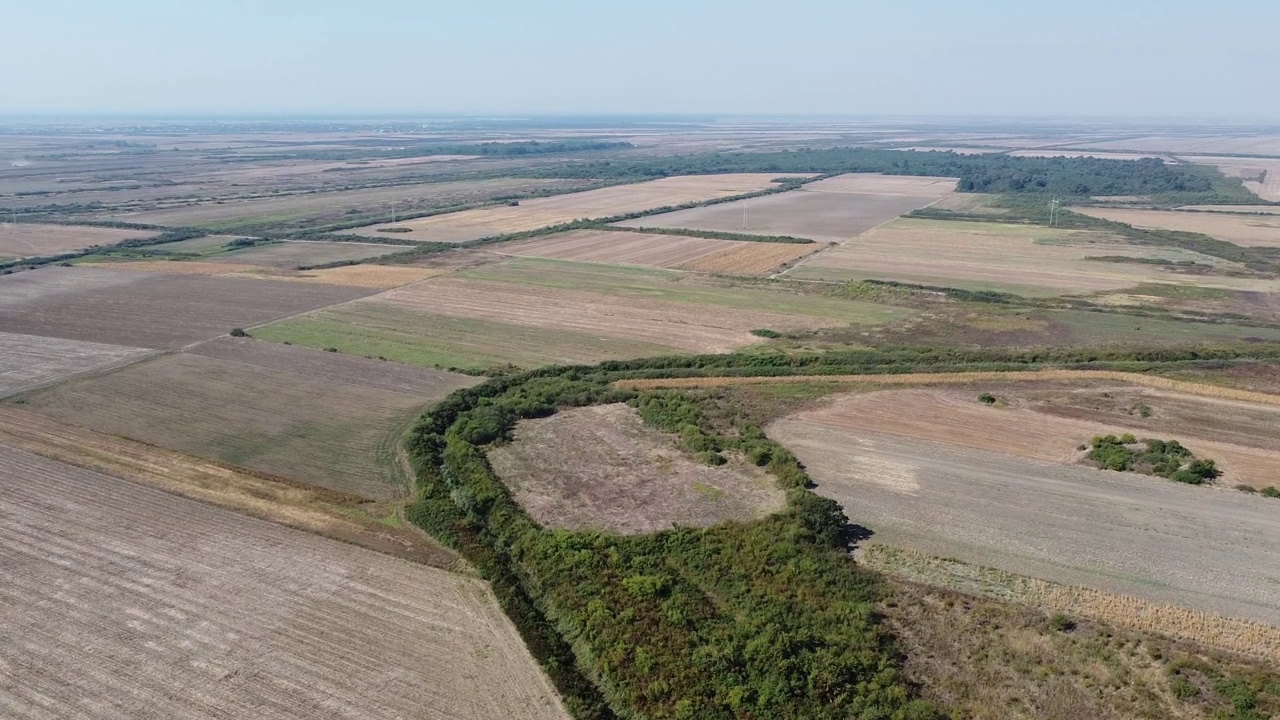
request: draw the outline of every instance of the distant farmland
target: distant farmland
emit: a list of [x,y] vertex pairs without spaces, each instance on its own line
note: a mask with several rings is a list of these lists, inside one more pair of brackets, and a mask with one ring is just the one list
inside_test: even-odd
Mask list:
[[582,230],[554,236],[504,244],[496,251],[508,255],[591,262],[750,275],[764,274],[784,264],[814,252],[823,246],[816,244],[800,244],[745,242],[655,234],[591,230]]
[[0,589],[0,669],[0,703],[6,717],[194,720],[214,717],[325,720],[337,717],[484,720],[495,718],[568,720],[553,688],[483,582],[252,518],[116,478],[0,447],[0,559],[6,578]]
[[396,497],[405,492],[405,480],[395,458],[396,446],[407,424],[426,407],[452,391],[478,382],[474,378],[393,363],[229,337],[198,347],[194,352],[168,356],[86,381],[73,381],[24,398],[24,407],[65,422],[304,482],[377,499]]
[[224,334],[236,327],[242,327],[368,295],[370,290],[326,284],[298,284],[246,278],[187,276],[123,271],[86,267],[48,267],[0,277],[0,331],[146,348],[171,348]]
[[393,225],[381,224],[348,231],[358,234],[418,241],[461,242],[486,237],[531,230],[587,218],[601,218],[700,201],[745,194],[769,188],[778,177],[788,177],[785,173],[745,173],[715,175],[670,177],[636,184],[615,186],[583,192],[521,201],[518,206],[494,206],[404,221],[395,224],[394,228],[407,228],[410,232],[387,233],[381,231]]
[[81,250],[97,245],[111,245],[130,239],[151,239],[160,233],[156,231],[50,224],[4,223],[0,227],[0,258],[19,258],[52,255]]
[[857,174],[840,176],[810,183],[797,190],[769,196],[672,212],[623,222],[621,226],[669,229],[688,229],[770,235],[786,235],[833,242],[844,242],[905,213],[928,205],[955,192],[955,179]]
[[216,262],[242,263],[281,269],[294,269],[301,266],[320,265],[333,262],[364,260],[406,250],[408,246],[335,242],[299,241],[285,241],[263,244],[240,250],[222,254],[210,259]]
[[144,349],[0,332],[0,395],[4,395],[81,372],[109,367],[141,357],[150,351]]
[[1200,233],[1241,246],[1280,247],[1280,218],[1264,215],[1247,215],[1218,212],[1200,212],[1088,207],[1082,207],[1071,210],[1085,215],[1128,224],[1135,227],[1164,229]]

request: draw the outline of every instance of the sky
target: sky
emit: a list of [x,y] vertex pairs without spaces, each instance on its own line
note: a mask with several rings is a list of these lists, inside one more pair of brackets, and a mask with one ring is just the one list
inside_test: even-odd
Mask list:
[[1280,122],[1280,0],[1078,0],[1074,2],[878,0],[667,1],[505,0],[283,0],[192,2],[148,0],[6,0],[0,19],[0,114],[230,114],[435,115],[643,114],[1223,118]]

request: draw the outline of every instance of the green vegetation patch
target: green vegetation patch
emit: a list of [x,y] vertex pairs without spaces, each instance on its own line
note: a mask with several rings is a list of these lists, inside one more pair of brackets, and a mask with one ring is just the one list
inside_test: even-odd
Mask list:
[[1190,451],[1175,440],[1146,439],[1139,441],[1132,435],[1107,435],[1093,437],[1087,457],[1102,469],[1120,471],[1135,472],[1162,477],[1184,483],[1198,485],[1210,482],[1222,475],[1214,460],[1195,457]]

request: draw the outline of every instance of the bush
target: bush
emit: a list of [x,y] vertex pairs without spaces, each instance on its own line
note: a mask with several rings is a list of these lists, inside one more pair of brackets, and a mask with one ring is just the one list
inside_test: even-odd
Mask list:
[[750,333],[756,336],[764,338],[778,338],[783,336],[779,333],[770,329],[753,329]]
[[1260,491],[1260,494],[1266,497],[1271,498],[1280,498],[1280,489],[1274,486],[1270,486],[1265,488]]
[[978,400],[984,404],[993,405],[997,402],[997,398],[990,393],[985,392],[978,396]]
[[248,337],[248,333],[241,328],[233,328],[230,332],[230,336],[235,337]]
[[1138,441],[1131,433],[1118,437],[1111,435],[1094,437],[1087,458],[1097,464],[1101,469],[1125,472],[1129,471],[1158,476],[1184,483],[1198,485],[1209,482],[1222,475],[1214,460],[1197,458],[1186,448],[1176,441],[1164,441],[1156,439],[1144,439],[1145,449],[1134,449]]
[[1072,618],[1065,614],[1059,612],[1052,615],[1049,620],[1049,624],[1055,631],[1062,632],[1070,632],[1076,628],[1076,624]]

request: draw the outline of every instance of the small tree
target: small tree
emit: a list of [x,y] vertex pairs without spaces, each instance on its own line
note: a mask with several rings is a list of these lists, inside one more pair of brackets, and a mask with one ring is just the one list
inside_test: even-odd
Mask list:
[[231,337],[248,337],[248,333],[241,328],[237,328],[233,328],[230,332]]

